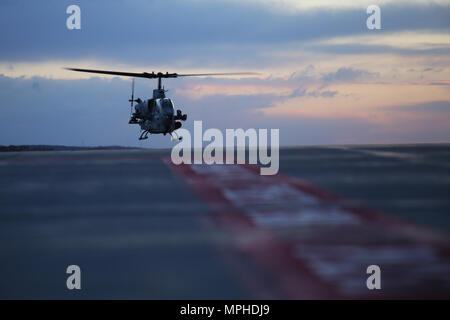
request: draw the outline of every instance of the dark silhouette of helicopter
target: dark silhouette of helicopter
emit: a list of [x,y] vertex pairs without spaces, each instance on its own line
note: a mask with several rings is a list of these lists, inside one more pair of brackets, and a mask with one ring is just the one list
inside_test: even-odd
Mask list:
[[[172,78],[198,76],[217,76],[240,75],[256,75],[257,73],[244,72],[234,73],[215,73],[193,74],[185,74],[153,72],[149,73],[145,72],[141,73],[122,72],[112,71],[71,68],[65,68],[68,70],[83,72],[125,76],[133,77],[131,98],[129,101],[131,104],[131,112],[129,124],[139,124],[142,131],[139,140],[147,139],[149,134],[170,134],[173,140],[180,140],[183,138],[178,136],[175,130],[179,129],[182,125],[181,121],[187,121],[187,115],[178,109],[175,114],[173,101],[165,96],[166,90],[162,86],[162,78]],[[140,98],[134,99],[134,77],[152,79],[158,79],[158,88],[153,90],[153,96],[151,99],[141,100]],[[133,114],[133,105],[136,101],[135,111]]]

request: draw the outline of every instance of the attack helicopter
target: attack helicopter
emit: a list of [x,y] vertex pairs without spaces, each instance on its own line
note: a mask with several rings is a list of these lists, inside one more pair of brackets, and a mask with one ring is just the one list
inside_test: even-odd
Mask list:
[[[138,124],[142,130],[138,140],[143,140],[148,138],[148,134],[170,134],[173,140],[181,140],[182,138],[174,131],[182,127],[181,121],[187,121],[187,114],[183,114],[181,109],[175,110],[173,101],[164,94],[168,91],[162,87],[162,79],[165,78],[191,77],[196,76],[219,76],[242,75],[256,75],[257,73],[248,72],[228,73],[209,73],[185,74],[154,72],[150,73],[144,72],[140,73],[126,72],[73,68],[64,68],[73,71],[113,75],[132,77],[132,87],[130,103],[131,107],[129,124]],[[153,94],[152,98],[143,100],[134,98],[134,78],[158,79],[158,88],[153,90]]]

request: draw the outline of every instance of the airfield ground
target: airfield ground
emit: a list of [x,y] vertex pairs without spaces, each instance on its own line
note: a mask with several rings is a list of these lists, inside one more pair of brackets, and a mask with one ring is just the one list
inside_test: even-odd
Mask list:
[[[222,166],[190,165],[175,166],[170,163],[170,150],[113,150],[6,152],[0,154],[0,298],[60,298],[240,299],[263,298],[289,299],[306,298],[450,298],[450,144],[426,145],[301,147],[281,149],[280,154],[280,176],[261,177],[253,166],[235,165]],[[66,268],[70,265],[81,266],[82,290],[68,290]],[[381,266],[381,290],[369,290],[366,285],[368,265]]]

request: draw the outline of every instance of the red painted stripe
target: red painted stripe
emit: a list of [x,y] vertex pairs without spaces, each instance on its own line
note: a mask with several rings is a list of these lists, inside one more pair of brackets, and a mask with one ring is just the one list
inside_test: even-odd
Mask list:
[[[247,165],[172,165],[169,158],[165,160],[170,167],[184,178],[190,187],[213,208],[211,226],[224,229],[233,234],[237,249],[250,257],[269,273],[287,298],[335,299],[358,298],[435,298],[450,297],[450,278],[447,272],[450,268],[450,254],[449,242],[445,236],[357,205],[304,181],[281,175],[271,176],[259,176],[259,167]],[[366,267],[372,264],[380,265],[382,272],[382,290],[368,290],[366,286]]]

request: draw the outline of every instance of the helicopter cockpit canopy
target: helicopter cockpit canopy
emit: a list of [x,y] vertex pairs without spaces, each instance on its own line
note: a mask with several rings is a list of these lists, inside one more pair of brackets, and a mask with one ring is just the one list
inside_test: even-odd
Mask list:
[[168,114],[173,114],[174,108],[172,101],[168,98],[163,98],[165,99],[157,99],[157,104],[159,104],[163,113]]

